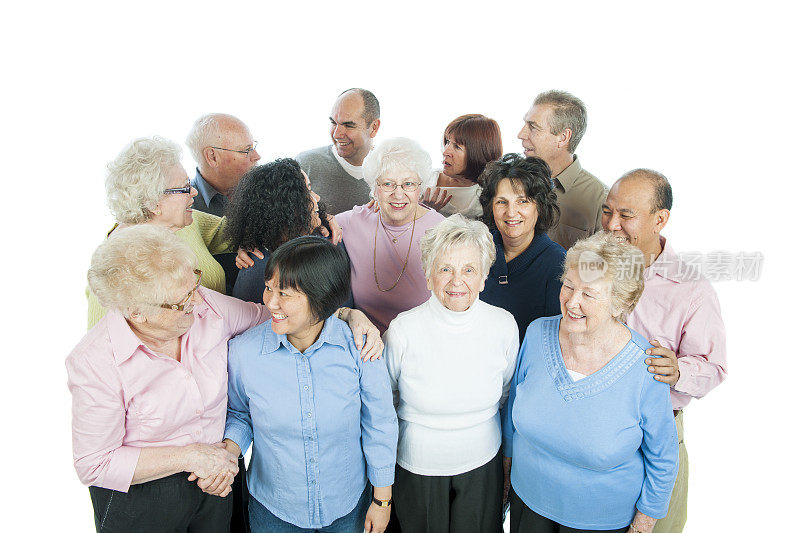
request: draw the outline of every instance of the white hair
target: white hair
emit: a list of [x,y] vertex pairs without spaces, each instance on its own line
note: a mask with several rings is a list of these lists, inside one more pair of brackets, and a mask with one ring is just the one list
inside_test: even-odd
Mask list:
[[421,188],[429,182],[432,172],[432,165],[430,156],[417,142],[407,138],[397,137],[384,140],[365,157],[362,167],[363,171],[363,178],[374,194],[377,180],[393,170],[398,169],[408,171],[416,175],[422,183]]
[[132,312],[152,313],[153,307],[165,303],[173,303],[187,277],[196,267],[198,259],[192,249],[172,232],[165,228],[151,224],[141,224],[116,230],[94,252],[87,275],[89,286],[103,307],[110,310],[118,309],[127,317]]
[[180,165],[181,149],[178,144],[158,136],[136,139],[126,146],[114,160],[107,165],[107,175],[105,181],[108,205],[118,223],[139,224],[150,219],[167,186],[168,180],[167,175],[170,169]]
[[468,219],[458,213],[448,217],[427,231],[420,241],[422,263],[426,278],[429,279],[438,258],[446,251],[455,248],[466,246],[473,246],[479,251],[481,258],[481,275],[483,279],[487,278],[490,269],[496,258],[496,248],[489,230],[482,222]]
[[186,138],[186,143],[193,157],[198,165],[202,165],[204,159],[203,154],[204,148],[215,144],[222,135],[221,118],[230,116],[217,113],[210,113],[202,116],[196,120]]
[[626,242],[620,242],[611,232],[599,231],[592,236],[579,240],[567,251],[564,263],[564,271],[561,278],[562,282],[568,271],[573,268],[580,268],[582,263],[588,260],[600,260],[607,268],[602,276],[609,283],[611,308],[612,315],[626,315],[633,310],[644,289],[643,271],[644,267],[644,255],[637,247]]

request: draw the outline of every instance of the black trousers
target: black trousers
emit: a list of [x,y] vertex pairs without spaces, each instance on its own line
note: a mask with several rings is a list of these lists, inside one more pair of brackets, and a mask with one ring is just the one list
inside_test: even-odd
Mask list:
[[484,465],[465,473],[452,476],[430,476],[416,475],[397,465],[393,490],[394,505],[400,526],[404,532],[415,533],[498,533],[502,532],[502,494],[503,480],[502,459],[499,452],[494,458]]
[[104,533],[131,533],[135,532],[156,533],[218,533],[228,531],[230,524],[232,505],[232,495],[222,498],[204,493],[195,482],[188,482],[188,473],[179,473],[160,479],[131,486],[128,493],[97,487],[89,487],[94,511],[96,531]]
[[244,458],[240,456],[238,462],[239,471],[233,481],[231,494],[233,501],[233,509],[230,524],[230,533],[250,533],[249,517],[248,513],[249,495],[246,480]]
[[[600,533],[601,530],[588,530],[571,528],[560,524],[542,516],[529,508],[518,496],[512,488],[510,491],[510,533]],[[604,533],[624,533],[628,530],[628,526],[623,528],[611,530],[602,530]]]

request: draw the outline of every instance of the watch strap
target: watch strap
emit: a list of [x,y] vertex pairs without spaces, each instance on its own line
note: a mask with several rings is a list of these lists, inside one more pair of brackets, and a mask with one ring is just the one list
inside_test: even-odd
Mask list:
[[380,507],[388,507],[392,505],[393,501],[393,499],[385,500],[380,500],[373,496],[372,498],[372,502]]

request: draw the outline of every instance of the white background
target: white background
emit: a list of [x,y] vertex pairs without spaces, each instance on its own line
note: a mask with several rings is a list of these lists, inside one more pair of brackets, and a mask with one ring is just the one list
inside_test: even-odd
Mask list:
[[[209,111],[229,112],[250,124],[264,162],[327,143],[327,119],[334,97],[345,88],[362,85],[380,98],[383,122],[378,139],[399,135],[415,138],[438,160],[442,128],[458,114],[479,112],[501,123],[505,152],[522,150],[516,136],[532,98],[543,89],[563,88],[583,98],[589,109],[589,128],[578,150],[583,166],[609,184],[625,171],[642,165],[663,171],[674,185],[675,205],[665,234],[679,251],[761,251],[765,257],[761,281],[716,283],[728,331],[729,379],[706,398],[692,402],[685,414],[691,469],[688,531],[750,531],[761,525],[786,531],[797,527],[795,373],[798,298],[796,268],[797,135],[798,107],[796,15],[776,2],[672,3],[555,2],[339,3],[297,6],[219,2],[19,2],[5,7],[0,26],[2,53],[2,155],[7,244],[2,263],[3,385],[0,389],[3,427],[2,531],[91,531],[93,526],[89,496],[72,469],[69,398],[63,360],[86,330],[85,274],[91,253],[112,223],[104,198],[104,167],[132,137],[157,134],[182,142],[194,118]],[[185,164],[191,175],[194,166],[186,153]]]

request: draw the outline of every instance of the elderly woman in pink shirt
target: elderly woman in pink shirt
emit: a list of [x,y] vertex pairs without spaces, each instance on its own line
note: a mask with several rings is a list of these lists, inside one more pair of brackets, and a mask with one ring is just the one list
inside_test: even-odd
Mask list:
[[[198,258],[186,244],[166,229],[150,225],[139,225],[114,232],[95,252],[88,275],[90,288],[109,312],[77,345],[66,361],[73,402],[73,450],[75,467],[82,482],[89,485],[97,531],[200,532],[228,531],[231,513],[230,485],[237,470],[237,457],[226,451],[221,443],[227,408],[227,340],[269,318],[269,312],[263,305],[239,301],[200,286],[202,272],[196,268]],[[376,330],[357,312],[342,310],[358,338],[369,329],[369,337],[361,353],[371,356],[381,352]]]

